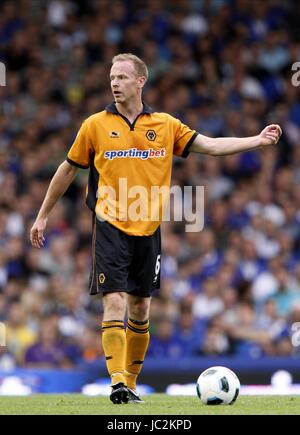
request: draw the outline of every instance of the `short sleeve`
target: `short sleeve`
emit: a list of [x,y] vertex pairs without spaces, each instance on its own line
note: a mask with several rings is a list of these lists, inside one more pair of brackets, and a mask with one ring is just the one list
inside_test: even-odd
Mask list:
[[173,118],[174,120],[175,126],[174,145],[173,154],[177,156],[184,157],[184,158],[188,156],[190,147],[198,134],[195,130],[192,130],[187,126],[180,121],[180,120]]
[[90,157],[93,152],[92,138],[90,137],[88,125],[86,121],[84,121],[77,135],[75,140],[70,149],[67,156],[67,161],[71,164],[80,168],[87,169],[90,164]]

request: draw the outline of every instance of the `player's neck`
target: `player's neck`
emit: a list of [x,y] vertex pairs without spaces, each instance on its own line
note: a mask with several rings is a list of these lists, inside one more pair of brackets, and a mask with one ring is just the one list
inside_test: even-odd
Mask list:
[[129,121],[133,122],[138,115],[143,111],[143,104],[141,100],[132,100],[134,101],[130,101],[123,103],[116,103],[116,107],[119,113],[126,117]]

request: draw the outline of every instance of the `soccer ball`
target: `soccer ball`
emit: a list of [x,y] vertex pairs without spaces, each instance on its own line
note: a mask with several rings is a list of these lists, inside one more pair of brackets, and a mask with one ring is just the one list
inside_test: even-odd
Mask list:
[[207,405],[230,405],[234,403],[239,395],[240,383],[238,378],[234,372],[225,367],[219,366],[211,367],[202,372],[197,381],[196,390],[197,388],[197,395],[202,402]]

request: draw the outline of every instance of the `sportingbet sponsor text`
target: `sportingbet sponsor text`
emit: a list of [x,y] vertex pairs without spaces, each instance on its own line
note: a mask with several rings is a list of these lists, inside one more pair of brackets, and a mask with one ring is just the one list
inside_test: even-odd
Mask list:
[[145,160],[151,158],[156,158],[165,157],[166,155],[166,149],[162,148],[158,150],[151,148],[143,150],[140,150],[136,148],[132,148],[128,150],[110,150],[105,152],[104,155],[105,158],[110,160],[114,160],[116,158],[138,158],[142,160]]

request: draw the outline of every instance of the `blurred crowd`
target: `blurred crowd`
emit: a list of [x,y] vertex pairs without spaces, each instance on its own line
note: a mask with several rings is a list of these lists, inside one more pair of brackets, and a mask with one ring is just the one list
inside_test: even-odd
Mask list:
[[88,280],[91,263],[91,214],[84,202],[88,171],[81,171],[49,218],[44,249],[34,250],[29,243],[29,232],[55,169],[63,160],[83,120],[91,114],[102,110],[112,99],[109,84],[110,59],[119,52],[132,52],[142,57],[149,67],[150,76],[143,98],[153,109],[170,113],[201,133],[211,136],[255,136],[267,123],[279,123],[284,131],[277,147],[220,158],[191,155],[186,159],[174,158],[173,185],[205,186],[205,229],[198,233],[185,233],[184,222],[163,222],[163,250],[161,290],[153,298],[151,314],[151,342],[148,355],[171,358],[205,355],[235,355],[250,358],[299,354],[291,335],[300,317],[300,110],[299,88],[292,85],[292,64],[300,59],[300,3],[296,1],[264,0],[87,0],[83,1],[65,0],[2,0],[0,6],[0,59],[7,67],[7,83],[0,91],[0,322],[6,323],[7,347],[0,347],[0,369],[17,366],[70,367],[92,362],[102,357],[100,329],[102,308],[100,297],[88,296]]

